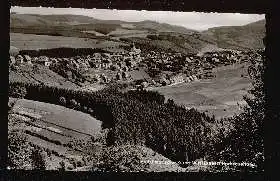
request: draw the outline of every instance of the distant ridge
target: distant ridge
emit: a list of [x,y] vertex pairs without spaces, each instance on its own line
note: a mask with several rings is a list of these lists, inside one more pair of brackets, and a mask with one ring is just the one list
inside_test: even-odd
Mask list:
[[[211,28],[201,32],[180,26],[171,25],[166,23],[160,23],[148,20],[137,22],[128,22],[117,20],[101,20],[86,16],[65,14],[66,15],[47,15],[25,14],[19,14],[11,13],[10,20],[10,32],[15,33],[30,34],[73,37],[95,39],[93,40],[103,41],[107,40],[129,45],[134,41],[139,48],[149,51],[150,50],[169,51],[185,53],[197,53],[210,47],[211,51],[222,49],[252,50],[257,49],[264,48],[262,40],[265,35],[265,20],[259,21],[242,26],[227,26]],[[16,40],[14,46],[18,47]],[[154,36],[154,38],[148,38]],[[92,48],[97,48],[93,46]]]
[[202,33],[207,35],[213,37],[217,43],[218,46],[222,48],[233,49],[257,49],[264,48],[264,46],[262,40],[264,38],[265,34],[265,20],[262,20],[242,26],[225,26],[221,27],[211,28],[206,31],[202,32]]

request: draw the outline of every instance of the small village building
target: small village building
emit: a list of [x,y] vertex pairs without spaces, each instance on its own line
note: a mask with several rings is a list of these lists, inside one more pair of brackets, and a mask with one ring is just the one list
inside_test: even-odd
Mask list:
[[174,83],[180,83],[184,82],[184,77],[181,75],[178,75],[171,77],[171,82]]
[[149,83],[145,81],[141,83],[141,84],[143,88],[147,88],[149,84],[147,84]]
[[16,58],[16,63],[20,63],[20,64],[24,63],[24,59],[22,55],[17,55]]
[[140,56],[141,50],[142,49],[138,49],[136,48],[134,42],[133,45],[129,53],[131,55],[134,57]]
[[193,76],[189,76],[190,81],[191,81],[195,80],[193,78]]
[[79,70],[80,66],[76,61],[72,61],[73,65],[77,70],[78,68]]
[[87,67],[86,63],[82,62],[81,64],[80,62],[80,69],[84,70],[82,71],[87,71],[88,69],[88,65]]
[[44,64],[47,68],[48,67],[50,66],[52,62],[48,61],[49,62],[45,62]]
[[96,83],[100,82],[100,78],[101,79],[99,74],[87,74],[86,77],[91,80],[88,80],[93,83],[96,82],[98,82]]
[[186,83],[191,82],[190,78],[188,76],[185,80],[185,82],[188,82]]
[[193,77],[194,81],[198,81],[198,79],[196,75],[193,75]]
[[10,65],[17,63],[16,62],[16,60],[14,56],[10,56]]
[[126,66],[124,66],[122,70],[125,72],[126,72],[130,69]]
[[31,57],[27,55],[23,55],[24,59],[28,64],[32,65],[31,58]]
[[122,78],[121,73],[119,71],[116,75],[116,80],[121,80]]
[[108,83],[109,81],[108,77],[103,73],[103,75],[102,73],[100,77],[101,79],[104,83]]
[[151,82],[153,85],[156,85],[156,81],[152,79]]
[[48,57],[44,56],[40,56],[37,61],[37,63],[45,66],[48,67],[50,66],[52,62],[50,61]]
[[188,57],[187,56],[185,60],[187,63],[191,63],[193,61]]
[[129,76],[127,72],[122,72],[122,77],[123,79],[127,79]]
[[221,61],[217,58],[215,57],[211,59],[213,60],[212,61],[215,63],[219,63]]

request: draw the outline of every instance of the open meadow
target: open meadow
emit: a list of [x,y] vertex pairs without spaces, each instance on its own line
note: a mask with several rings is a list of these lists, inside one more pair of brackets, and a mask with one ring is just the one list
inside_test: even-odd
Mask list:
[[195,82],[178,84],[176,85],[160,87],[153,88],[151,89],[161,93],[166,96],[166,99],[172,99],[179,104],[184,105],[188,108],[194,107],[200,111],[206,111],[211,115],[215,115],[216,118],[220,118],[226,116],[231,116],[240,112],[240,108],[237,103],[241,105],[245,104],[242,97],[246,94],[248,89],[250,88],[251,82],[249,78],[241,75],[246,75],[246,64],[235,65],[231,65],[219,68],[216,68],[216,78],[209,80],[200,80]]

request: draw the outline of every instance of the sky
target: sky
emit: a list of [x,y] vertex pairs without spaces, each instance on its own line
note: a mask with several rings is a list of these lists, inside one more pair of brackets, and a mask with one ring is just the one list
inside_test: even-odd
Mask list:
[[209,28],[223,26],[240,26],[260,20],[265,19],[265,14],[250,14],[228,13],[212,13],[190,12],[183,12],[161,11],[150,11],[122,10],[100,9],[92,9],[70,8],[59,8],[37,7],[16,7],[11,7],[11,12],[14,12],[22,14],[40,14],[44,15],[57,14],[65,14],[82,15],[92,17],[96,19],[109,20],[120,20],[130,22],[136,22],[140,21],[147,20],[155,21],[161,23],[167,23],[173,25],[177,25],[196,30],[201,31],[206,30]]

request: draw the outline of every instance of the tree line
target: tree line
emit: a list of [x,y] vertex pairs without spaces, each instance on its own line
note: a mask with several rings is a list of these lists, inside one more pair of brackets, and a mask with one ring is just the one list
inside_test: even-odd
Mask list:
[[24,55],[28,55],[32,57],[36,57],[43,56],[59,58],[60,57],[72,57],[77,56],[88,55],[96,53],[108,53],[108,51],[102,49],[96,48],[73,48],[65,47],[62,47],[58,48],[47,49],[31,50],[20,50],[19,54]]

